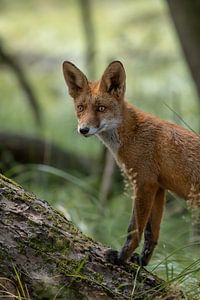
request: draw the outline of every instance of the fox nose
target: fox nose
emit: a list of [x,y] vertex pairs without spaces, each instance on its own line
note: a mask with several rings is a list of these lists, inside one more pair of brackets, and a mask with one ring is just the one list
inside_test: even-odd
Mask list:
[[83,127],[85,128],[80,128],[79,132],[84,135],[88,133],[90,129],[87,127]]

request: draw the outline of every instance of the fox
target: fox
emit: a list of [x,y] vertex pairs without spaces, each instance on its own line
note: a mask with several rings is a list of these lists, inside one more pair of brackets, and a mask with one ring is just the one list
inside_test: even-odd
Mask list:
[[[151,259],[154,249],[158,242],[166,195],[166,191],[170,191],[200,208],[200,136],[193,132],[180,126],[161,119],[146,112],[141,111],[125,99],[126,81],[126,73],[123,64],[116,60],[108,65],[99,81],[90,81],[82,71],[72,63],[64,60],[63,67],[63,73],[68,89],[69,95],[73,98],[78,122],[78,132],[85,137],[97,136],[112,153],[117,163],[127,177],[133,190],[133,207],[125,243],[120,252],[109,248],[105,254],[107,261],[114,264],[122,265],[130,261],[145,267]],[[140,255],[135,252],[141,240],[144,233],[144,244]]]

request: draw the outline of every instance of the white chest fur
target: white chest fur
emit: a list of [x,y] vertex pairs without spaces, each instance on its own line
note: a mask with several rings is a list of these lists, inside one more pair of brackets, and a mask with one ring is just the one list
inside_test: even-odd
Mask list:
[[117,129],[112,129],[107,131],[101,132],[101,133],[97,135],[100,140],[106,145],[116,158],[117,154],[120,144],[119,138],[118,134]]

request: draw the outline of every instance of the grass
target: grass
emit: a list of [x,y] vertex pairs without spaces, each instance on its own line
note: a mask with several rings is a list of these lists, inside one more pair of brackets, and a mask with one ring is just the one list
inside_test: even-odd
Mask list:
[[[0,73],[0,86],[1,92],[0,101],[0,125],[1,131],[9,131],[36,136],[53,141],[61,147],[86,156],[98,159],[103,147],[95,138],[83,139],[77,134],[73,105],[72,100],[68,96],[61,70],[61,62],[67,59],[73,61],[87,73],[87,68],[84,64],[84,39],[79,10],[77,1],[51,0],[47,2],[36,0],[23,0],[13,2],[5,1],[1,2],[0,19],[0,35],[7,50],[16,55],[38,97],[43,116],[43,128],[38,129],[25,96],[19,88],[17,80],[9,69],[2,66]],[[111,60],[117,58],[123,61],[127,71],[127,98],[142,110],[154,113],[162,118],[181,123],[173,111],[177,112],[195,131],[199,132],[199,110],[196,93],[186,65],[171,21],[168,15],[165,1],[156,0],[92,1],[94,24],[96,29],[97,49],[96,57],[98,63],[97,78],[101,75],[107,63]],[[28,189],[36,193],[39,197],[47,199],[52,205],[63,212],[86,233],[98,240],[117,249],[123,244],[130,216],[131,204],[129,197],[124,194],[122,185],[115,184],[107,206],[103,209],[99,202],[99,187],[100,179],[94,174],[84,178],[77,170],[64,172],[50,167],[32,165],[7,171],[7,175],[17,174],[16,180]],[[175,199],[173,205],[167,208],[161,230],[161,237],[149,268],[170,282],[181,283],[187,294],[193,297],[199,292],[199,255],[197,247],[190,242],[191,222],[191,217],[185,209],[183,200]],[[182,207],[179,211],[175,211],[176,207]]]
[[26,293],[25,291],[19,275],[15,266],[13,266],[13,267],[17,281],[17,282],[19,286],[20,290],[21,291],[17,290],[18,292],[18,294],[19,300],[26,299]]
[[[13,264],[13,268],[15,277],[15,281],[8,278],[2,277],[0,277],[0,295],[1,299],[7,299],[26,300],[30,300],[29,294],[26,286],[23,286],[22,279],[21,281],[20,275],[17,270],[17,269]],[[9,287],[8,285],[9,282]]]

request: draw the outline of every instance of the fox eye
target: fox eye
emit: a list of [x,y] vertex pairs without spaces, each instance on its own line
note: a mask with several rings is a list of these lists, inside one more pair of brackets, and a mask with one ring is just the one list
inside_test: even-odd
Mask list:
[[97,109],[97,111],[101,112],[105,111],[106,107],[104,106],[98,106]]
[[82,112],[84,109],[83,105],[78,105],[77,107],[77,111],[80,112]]

